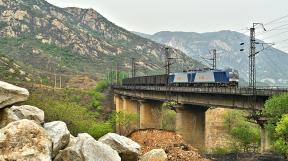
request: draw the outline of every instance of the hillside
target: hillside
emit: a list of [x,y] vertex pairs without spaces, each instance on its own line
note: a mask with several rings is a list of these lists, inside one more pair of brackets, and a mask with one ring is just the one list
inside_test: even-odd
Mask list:
[[[231,31],[224,31],[203,33],[183,32],[160,32],[153,35],[148,36],[146,35],[145,37],[160,43],[166,44],[178,49],[186,53],[191,57],[199,61],[204,60],[200,57],[210,57],[208,50],[211,49],[217,49],[218,51],[217,64],[219,68],[230,67],[237,68],[240,72],[240,77],[248,82],[248,67],[249,37],[243,34],[237,32]],[[264,84],[276,85],[280,86],[288,84],[288,73],[287,75],[288,67],[288,54],[274,48],[270,48],[258,54],[256,58],[257,66],[257,80],[259,83],[259,85]],[[240,51],[241,48],[240,43],[245,42],[245,52]],[[257,46],[257,51],[262,49],[261,45]]]
[[[120,69],[128,72],[132,66],[130,64],[132,56],[138,60],[139,68],[139,74],[143,73],[143,67],[151,73],[161,73],[163,68],[164,56],[163,51],[164,45],[155,42],[141,37],[126,30],[112,23],[93,9],[69,8],[60,8],[50,4],[43,0],[19,0],[15,1],[7,0],[0,0],[0,53],[19,64],[22,69],[33,75],[33,79],[40,79],[50,83],[54,78],[54,73],[60,73],[68,76],[76,74],[87,75],[96,79],[102,77],[108,72],[116,69],[116,63],[119,63]],[[173,68],[179,68],[183,66],[198,66],[202,64],[191,59],[182,52],[173,48],[171,51],[173,57],[179,58],[177,64]]]

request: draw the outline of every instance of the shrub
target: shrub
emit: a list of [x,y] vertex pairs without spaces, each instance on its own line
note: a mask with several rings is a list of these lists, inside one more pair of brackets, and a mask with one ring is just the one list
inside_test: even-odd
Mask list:
[[[113,126],[107,121],[98,121],[97,118],[98,114],[90,111],[76,102],[67,101],[72,98],[64,98],[69,96],[57,93],[53,93],[43,90],[36,90],[32,92],[30,97],[27,103],[35,106],[41,109],[45,112],[45,121],[48,122],[58,120],[65,122],[72,135],[76,135],[79,133],[88,133],[95,138],[98,138],[106,134],[106,133],[113,132]],[[79,90],[78,93],[82,93]]]
[[288,155],[288,114],[285,115],[284,114],[278,123],[275,129],[275,134],[277,137],[277,138],[274,143],[275,150],[280,153],[284,155],[287,159]]
[[260,131],[258,125],[252,123],[247,121],[245,117],[244,118],[245,113],[241,111],[230,111],[225,117],[225,125],[229,131],[230,135],[234,138],[236,142],[234,143],[232,148],[242,150],[246,152],[249,151],[254,151],[259,147],[260,143]]

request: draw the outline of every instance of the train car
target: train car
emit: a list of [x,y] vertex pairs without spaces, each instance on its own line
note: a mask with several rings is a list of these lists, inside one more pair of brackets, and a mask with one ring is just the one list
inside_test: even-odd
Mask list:
[[169,79],[168,83],[171,85],[180,86],[238,86],[239,79],[239,75],[237,70],[234,70],[230,68],[226,68],[228,69],[218,70],[213,70],[209,69],[203,70],[196,70],[183,73],[173,73],[169,74]]

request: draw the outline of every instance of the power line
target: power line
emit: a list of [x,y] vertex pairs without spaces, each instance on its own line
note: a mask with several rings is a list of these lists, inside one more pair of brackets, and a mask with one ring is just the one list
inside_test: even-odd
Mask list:
[[270,25],[276,22],[286,18],[288,17],[288,15],[287,15],[280,17],[273,20],[264,24],[266,26]]
[[281,35],[285,33],[288,33],[288,31],[283,31],[285,32],[278,33],[264,38],[261,40],[266,40],[273,37]]

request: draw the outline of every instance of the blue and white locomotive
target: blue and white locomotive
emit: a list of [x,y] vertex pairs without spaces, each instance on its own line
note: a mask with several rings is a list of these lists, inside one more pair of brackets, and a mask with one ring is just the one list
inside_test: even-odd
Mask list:
[[220,87],[227,87],[229,86],[234,87],[238,87],[239,79],[239,75],[238,71],[230,68],[225,68],[227,69],[206,69],[192,70],[187,72],[171,73],[168,75],[159,75],[147,76],[128,78],[122,80],[122,85],[129,86],[168,86],[166,85],[173,86],[191,86]]
[[239,80],[239,74],[237,70],[234,70],[230,68],[226,68],[228,69],[207,69],[193,70],[188,72],[174,73],[170,73],[168,78],[168,82],[170,85],[185,86],[238,86]]

